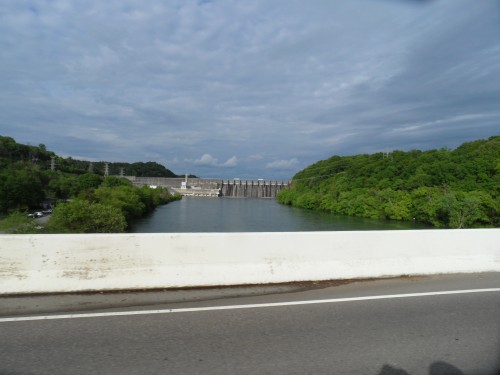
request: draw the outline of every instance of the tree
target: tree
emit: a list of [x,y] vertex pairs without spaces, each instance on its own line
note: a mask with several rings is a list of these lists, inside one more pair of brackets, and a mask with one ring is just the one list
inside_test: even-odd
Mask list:
[[11,209],[27,209],[38,206],[45,199],[45,194],[39,171],[36,167],[29,166],[21,162],[14,164],[10,167],[0,171],[0,211],[5,212]]
[[38,225],[34,218],[28,217],[27,212],[15,211],[10,214],[4,219],[0,220],[0,230],[9,233],[24,234],[31,233],[35,233],[39,232]]
[[412,203],[410,194],[408,192],[400,190],[395,191],[389,188],[381,191],[380,194],[382,201],[381,206],[382,204],[384,212],[386,218],[394,220],[411,220],[412,217],[411,214]]
[[120,210],[114,207],[96,203],[91,203],[81,200],[74,200],[74,201],[57,205],[53,212],[49,225],[50,230],[54,232],[81,233],[120,233],[125,231],[127,224],[124,216]]
[[137,188],[130,186],[125,186],[109,187],[101,186],[94,191],[93,195],[98,203],[109,206],[111,206],[121,211],[127,220],[129,221],[133,218],[141,216],[145,211],[145,207]]
[[102,181],[101,177],[95,174],[89,173],[85,173],[87,174],[80,175],[78,179],[79,179],[79,188],[82,192],[90,189],[94,189],[98,187],[101,183]]
[[47,173],[49,177],[49,182],[47,186],[47,192],[49,196],[61,199],[67,199],[71,197],[75,196],[79,193],[81,188],[80,183],[78,176],[69,174],[65,174],[61,172],[57,171],[54,172],[50,171]]
[[113,176],[109,176],[104,179],[104,180],[100,186],[107,187],[130,186],[132,186],[132,182],[129,180],[125,178]]
[[454,228],[469,228],[491,223],[487,213],[489,209],[494,208],[494,201],[483,192],[449,192],[442,201],[442,207],[447,213],[449,227]]
[[282,203],[304,208],[329,211],[338,214],[376,218],[376,217],[401,220],[414,220],[431,224],[437,227],[450,227],[459,228],[483,226],[498,226],[500,221],[499,213],[500,187],[500,136],[463,144],[455,150],[444,149],[425,151],[412,150],[408,152],[396,151],[386,154],[379,153],[371,155],[334,156],[326,160],[319,161],[299,172],[293,177],[291,189],[278,192],[277,200]]

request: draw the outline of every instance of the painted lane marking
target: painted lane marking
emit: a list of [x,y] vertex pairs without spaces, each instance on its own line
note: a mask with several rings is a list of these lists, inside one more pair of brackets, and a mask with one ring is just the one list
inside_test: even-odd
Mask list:
[[175,313],[208,311],[246,309],[257,308],[290,306],[316,304],[322,304],[348,302],[376,300],[406,298],[434,296],[460,294],[484,293],[491,292],[500,292],[500,288],[490,288],[486,289],[457,290],[451,291],[429,292],[404,294],[382,295],[328,299],[270,303],[220,306],[170,309],[128,311],[116,312],[94,313],[69,314],[59,315],[31,316],[4,318],[0,318],[0,323],[11,322],[49,320],[87,318],[142,315],[163,314]]

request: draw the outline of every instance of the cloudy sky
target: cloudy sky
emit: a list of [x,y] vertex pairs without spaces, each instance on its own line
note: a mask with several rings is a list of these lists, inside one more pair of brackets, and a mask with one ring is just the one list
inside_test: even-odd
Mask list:
[[494,0],[167,0],[0,0],[0,135],[11,136],[21,143],[43,144],[60,155],[96,161],[157,161],[177,173],[192,173],[204,177],[285,179],[311,163],[332,156],[384,151],[454,147],[464,142],[500,134],[500,1]]

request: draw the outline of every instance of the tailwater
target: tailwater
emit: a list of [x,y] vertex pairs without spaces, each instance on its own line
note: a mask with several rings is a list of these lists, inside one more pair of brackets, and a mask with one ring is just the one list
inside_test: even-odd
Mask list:
[[153,213],[136,221],[129,230],[134,233],[151,233],[206,232],[279,232],[376,230],[430,229],[430,227],[422,224],[407,222],[367,219],[334,215],[327,213],[301,209],[279,204],[273,199],[231,198],[205,198],[183,197],[183,199],[157,208]]

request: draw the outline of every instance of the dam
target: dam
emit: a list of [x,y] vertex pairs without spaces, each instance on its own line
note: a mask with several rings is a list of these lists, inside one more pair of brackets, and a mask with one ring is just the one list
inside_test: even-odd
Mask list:
[[256,181],[252,180],[248,181],[236,180],[229,180],[225,181],[221,181],[220,190],[221,188],[221,196],[232,197],[265,198],[274,198],[278,192],[282,189],[288,188],[290,182],[285,182],[258,180]]
[[123,176],[131,181],[136,186],[142,186],[144,185],[166,187],[172,192],[176,192],[182,195],[189,196],[208,196],[215,197],[220,196],[224,197],[247,198],[274,198],[280,190],[288,188],[291,181],[275,181],[259,179],[255,180],[245,180],[235,179],[231,180],[217,179],[191,178],[138,177],[134,176]]

